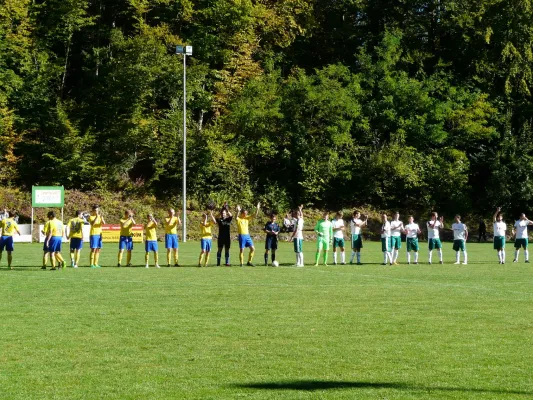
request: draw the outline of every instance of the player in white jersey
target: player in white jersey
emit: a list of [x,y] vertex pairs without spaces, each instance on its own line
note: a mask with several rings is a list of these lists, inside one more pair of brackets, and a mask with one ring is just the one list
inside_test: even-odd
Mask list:
[[345,259],[345,242],[344,237],[345,227],[345,223],[342,217],[342,213],[337,211],[335,218],[332,222],[333,236],[333,255],[334,265],[337,265],[337,248],[339,248],[341,253],[341,264],[344,265],[346,264]]
[[442,245],[440,238],[439,231],[444,228],[444,224],[443,215],[439,218],[437,212],[432,212],[430,221],[427,222],[428,236],[428,246],[429,252],[428,259],[428,263],[432,265],[432,253],[433,249],[437,249],[439,253],[439,260],[440,264],[443,264]]
[[414,223],[414,218],[411,214],[408,218],[409,224],[404,227],[404,232],[406,235],[407,260],[408,265],[411,263],[411,251],[415,252],[414,253],[414,264],[418,264],[418,258],[419,252],[418,235],[422,233],[420,229],[418,224]]
[[388,260],[392,266],[392,258],[390,242],[391,238],[391,225],[387,218],[387,214],[382,214],[381,238],[382,250],[384,257],[384,261],[381,265],[387,265]]
[[296,267],[304,267],[303,244],[303,229],[304,225],[303,210],[303,205],[300,205],[297,211],[293,212],[293,216],[296,220],[295,228],[290,239],[293,241],[294,249],[296,256]]
[[466,225],[463,222],[462,224],[460,215],[455,215],[455,224],[452,224],[452,228],[454,235],[453,249],[456,253],[456,260],[455,264],[460,264],[460,251],[464,252],[463,253],[463,262],[462,264],[466,265],[467,261],[466,242],[468,238],[468,230]]
[[500,265],[501,264],[505,264],[505,250],[506,234],[507,226],[505,222],[503,222],[503,215],[500,207],[498,207],[493,217],[494,243],[494,248],[497,252]]
[[399,212],[395,212],[393,219],[390,223],[391,225],[391,241],[392,261],[394,265],[398,265],[397,261],[399,254],[399,249],[401,249],[401,232],[405,229],[402,221],[399,220],[400,215]]
[[352,264],[355,256],[357,256],[357,265],[362,265],[361,260],[361,250],[363,246],[362,237],[362,229],[367,223],[368,219],[366,218],[364,221],[360,219],[361,215],[359,211],[353,211],[353,217],[350,223],[351,235],[351,242],[352,252],[350,260],[350,264]]
[[519,251],[522,246],[524,248],[525,262],[529,263],[528,238],[528,231],[527,227],[530,225],[533,225],[532,221],[528,220],[528,219],[523,212],[518,220],[514,225],[513,234],[515,237],[515,254],[513,262],[518,262]]

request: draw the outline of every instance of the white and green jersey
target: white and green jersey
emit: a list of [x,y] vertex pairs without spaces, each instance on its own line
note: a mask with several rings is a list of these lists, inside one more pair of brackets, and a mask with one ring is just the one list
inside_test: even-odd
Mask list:
[[440,221],[436,220],[433,225],[434,226],[430,226],[430,222],[434,222],[433,221],[428,221],[427,223],[428,235],[428,239],[438,239],[439,237],[439,229],[442,225]]
[[401,235],[401,229],[403,226],[403,222],[398,220],[399,221],[394,220],[390,222],[391,228],[391,236],[394,237],[400,237]]
[[454,235],[454,240],[466,240],[466,237],[467,227],[465,224],[461,223],[454,223],[453,225],[452,223],[452,228]]
[[340,239],[344,238],[344,233],[342,229],[345,225],[343,219],[336,219],[332,221],[333,237],[336,238],[340,238]]
[[419,225],[415,223],[412,223],[405,226],[406,231],[407,229],[407,233],[406,237],[411,239],[415,239],[418,237]]
[[382,229],[381,238],[389,238],[391,235],[391,225],[389,221],[386,222],[382,224]]
[[518,220],[520,221],[516,221],[515,225],[514,225],[516,233],[516,239],[527,239],[528,237],[528,232],[527,228],[530,222],[529,220]]
[[298,218],[295,225],[296,225],[296,233],[294,237],[296,239],[304,240],[303,239],[303,235],[304,219],[302,218]]
[[350,221],[351,234],[353,235],[357,235],[361,234],[361,227],[363,223],[363,221],[362,220],[357,218],[358,219],[352,219],[351,223]]
[[503,222],[496,222],[493,224],[494,232],[494,236],[499,237],[505,237],[506,233],[507,227],[506,223],[502,221]]

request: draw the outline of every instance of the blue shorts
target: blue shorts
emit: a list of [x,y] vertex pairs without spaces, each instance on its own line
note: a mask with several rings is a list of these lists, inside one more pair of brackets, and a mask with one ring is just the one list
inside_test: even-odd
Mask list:
[[93,249],[101,249],[102,247],[102,236],[100,235],[91,235],[90,238],[90,248]]
[[81,250],[83,247],[83,240],[80,238],[71,238],[70,241],[70,250]]
[[277,250],[278,246],[278,237],[274,235],[268,235],[266,236],[265,245],[265,250]]
[[239,234],[238,236],[239,248],[242,249],[250,247],[254,247],[253,242],[249,234]]
[[201,249],[206,252],[210,252],[212,247],[212,239],[201,239]]
[[2,236],[0,239],[0,252],[5,250],[9,252],[10,252],[14,251],[13,238],[12,236]]
[[152,251],[157,252],[158,250],[158,242],[156,241],[146,241],[145,244],[145,251],[148,252]]
[[125,250],[129,251],[133,250],[133,238],[130,236],[120,236],[119,245],[119,250]]
[[168,249],[178,249],[179,247],[178,237],[177,234],[165,234],[165,248]]
[[56,252],[60,252],[61,250],[62,241],[62,237],[51,237],[49,241],[48,252],[52,253]]

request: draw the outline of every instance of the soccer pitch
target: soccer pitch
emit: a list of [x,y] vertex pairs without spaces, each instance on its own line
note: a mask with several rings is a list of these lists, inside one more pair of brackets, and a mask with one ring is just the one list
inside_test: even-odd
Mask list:
[[[469,265],[452,265],[456,258],[450,243],[444,243],[444,265],[427,265],[427,251],[422,243],[420,265],[405,265],[405,247],[400,256],[401,266],[383,267],[379,243],[364,242],[363,266],[348,265],[295,268],[291,243],[282,243],[278,255],[281,268],[263,267],[263,243],[257,243],[255,267],[196,268],[199,242],[180,244],[180,263],[190,267],[172,268],[116,268],[116,244],[105,244],[100,263],[113,268],[40,271],[41,245],[16,245],[13,271],[6,270],[5,255],[0,270],[1,306],[0,399],[233,399],[237,398],[258,399],[490,399],[533,398],[533,289],[533,264],[524,264],[522,251],[519,263],[512,264],[513,248],[507,243],[507,265],[499,265],[491,243],[468,244]],[[313,263],[314,243],[304,243],[305,263]],[[142,246],[136,245],[133,263],[144,266]],[[232,263],[238,261],[236,244],[232,244]],[[84,248],[81,265],[88,265],[88,250]],[[160,251],[161,265],[166,263],[164,251]]]

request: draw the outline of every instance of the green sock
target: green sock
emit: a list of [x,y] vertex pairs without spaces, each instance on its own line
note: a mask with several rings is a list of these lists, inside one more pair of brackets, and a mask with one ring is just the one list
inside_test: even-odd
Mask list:
[[315,264],[318,264],[320,254],[321,253],[317,251],[316,253],[315,260]]

